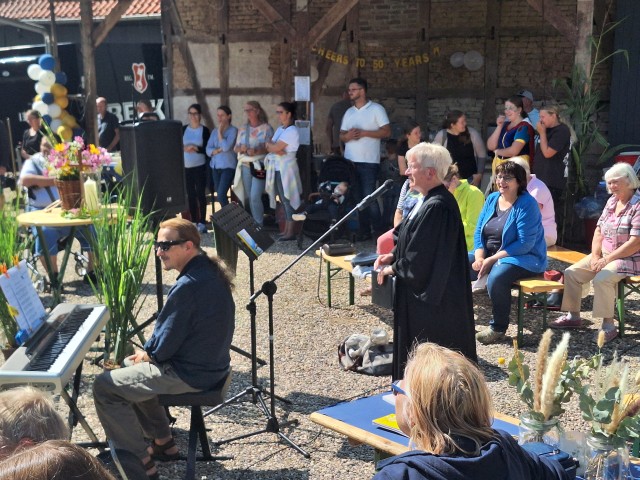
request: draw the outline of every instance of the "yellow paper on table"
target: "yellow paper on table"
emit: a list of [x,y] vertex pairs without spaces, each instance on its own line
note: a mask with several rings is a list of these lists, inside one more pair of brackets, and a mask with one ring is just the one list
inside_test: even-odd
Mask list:
[[396,413],[392,414],[389,414],[385,416],[377,418],[372,421],[373,425],[380,428],[391,431],[398,434],[402,435],[406,437],[407,436],[398,426],[396,418]]

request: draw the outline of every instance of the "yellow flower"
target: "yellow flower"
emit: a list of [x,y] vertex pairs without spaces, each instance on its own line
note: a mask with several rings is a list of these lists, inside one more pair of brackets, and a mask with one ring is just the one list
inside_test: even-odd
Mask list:
[[54,149],[59,152],[60,152],[64,151],[65,145],[61,143],[54,145]]
[[20,260],[18,255],[14,255],[13,258],[13,265],[18,267]]
[[497,364],[501,366],[505,365],[506,361],[504,357],[499,357],[497,361],[499,363]]
[[98,149],[94,144],[90,144],[89,146],[89,150],[91,154],[95,154],[96,155],[100,153]]
[[19,313],[18,309],[11,305],[8,305],[8,310],[11,317],[16,318],[19,314]]

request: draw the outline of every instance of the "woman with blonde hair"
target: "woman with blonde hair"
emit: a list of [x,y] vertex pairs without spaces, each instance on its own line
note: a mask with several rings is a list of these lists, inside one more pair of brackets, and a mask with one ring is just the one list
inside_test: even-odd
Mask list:
[[261,198],[265,192],[266,173],[264,159],[267,153],[266,145],[271,139],[273,135],[273,128],[269,125],[267,115],[258,101],[247,101],[244,107],[244,112],[247,118],[247,123],[240,127],[237,136],[234,150],[238,155],[238,160],[232,187],[233,191],[251,213],[256,223],[263,226],[264,206]]
[[520,447],[510,434],[492,428],[493,412],[491,397],[482,373],[474,364],[461,354],[432,343],[424,343],[416,346],[410,356],[405,370],[404,379],[393,384],[393,391],[396,396],[396,418],[401,429],[410,439],[410,445],[416,449],[380,462],[374,480],[389,480],[393,479],[412,480],[426,479],[435,480],[488,480],[511,479],[525,480],[568,479],[568,475],[559,463],[533,455]]

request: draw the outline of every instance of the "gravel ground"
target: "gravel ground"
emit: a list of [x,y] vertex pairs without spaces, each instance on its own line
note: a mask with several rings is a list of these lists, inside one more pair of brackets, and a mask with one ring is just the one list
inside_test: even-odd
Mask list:
[[[214,448],[214,454],[232,456],[232,460],[197,464],[197,479],[295,479],[370,478],[374,470],[372,448],[365,446],[351,446],[344,437],[311,422],[307,417],[314,411],[341,401],[377,393],[388,389],[389,377],[370,377],[340,370],[337,364],[337,344],[352,333],[367,333],[379,326],[392,331],[392,313],[370,304],[370,298],[356,295],[356,305],[348,306],[346,277],[334,283],[334,309],[327,308],[324,275],[319,278],[319,259],[309,253],[277,280],[278,290],[274,298],[275,393],[292,403],[276,402],[277,419],[281,422],[296,420],[299,424],[283,427],[283,432],[295,443],[311,454],[308,460],[281,441],[275,433],[264,433]],[[507,386],[508,373],[505,366],[498,365],[498,357],[512,358],[511,340],[489,346],[478,345],[479,363],[486,376],[497,410],[508,415],[517,416],[524,411],[513,388]],[[266,419],[247,395],[241,403],[228,405],[206,419],[212,441],[261,430],[266,427]],[[235,295],[237,313],[234,346],[250,351],[249,315],[245,307],[249,296],[248,259],[239,253]],[[276,243],[254,263],[257,287],[281,272],[300,253],[294,242]],[[633,296],[627,302],[627,335],[606,345],[604,350],[609,357],[615,350],[629,358],[634,368],[638,368],[638,298]],[[91,382],[102,369],[86,361],[79,405],[99,437],[103,436],[90,393]],[[541,311],[526,311],[525,338],[522,350],[531,366],[541,334]],[[74,303],[95,303],[91,289],[80,281],[70,264],[66,274],[64,301]],[[233,378],[229,396],[244,391],[251,383],[251,362],[242,355],[232,353]],[[592,354],[597,350],[592,340],[598,324],[589,324],[588,328],[572,332],[570,356]],[[269,360],[267,302],[263,295],[257,302],[258,357]],[[143,293],[145,301],[139,320],[147,319],[156,309],[154,264],[151,258]],[[171,411],[177,419],[175,435],[182,452],[186,453],[189,416],[187,409],[175,408]],[[484,328],[490,317],[490,304],[487,295],[476,295],[475,310],[477,329]],[[572,401],[564,417],[566,427],[586,431],[588,427],[581,419],[576,402]],[[184,476],[185,462],[173,462],[160,465],[161,478],[178,479]],[[269,366],[258,369],[259,383],[268,386]],[[165,293],[175,280],[175,272],[164,272]],[[73,441],[88,441],[87,435],[81,428],[75,428]],[[213,252],[213,234],[207,234],[203,243],[207,251]],[[358,243],[358,251],[375,251],[373,242]],[[507,332],[515,337],[517,327],[512,324]],[[563,265],[553,262],[549,268],[563,269]],[[588,309],[591,301],[589,296],[583,305]],[[512,319],[515,323],[515,296]],[[356,283],[356,290],[365,285]]]

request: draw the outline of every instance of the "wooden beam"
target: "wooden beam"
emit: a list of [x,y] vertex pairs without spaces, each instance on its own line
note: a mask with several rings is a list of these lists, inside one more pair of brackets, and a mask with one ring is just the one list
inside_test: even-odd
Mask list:
[[283,17],[276,7],[268,0],[251,0],[256,9],[264,16],[266,20],[270,22],[274,28],[286,38],[292,40],[297,37],[297,32],[288,19]]
[[[312,102],[317,103],[319,98],[322,93],[324,85],[333,62],[330,61],[323,57],[320,57],[317,64],[318,76],[317,80],[312,85],[312,89],[311,96]],[[342,32],[344,27],[344,20],[337,23],[324,39],[326,44],[333,50],[337,50]]]
[[577,37],[578,30],[576,24],[564,16],[553,0],[526,0],[530,6],[543,15],[544,20],[554,27],[557,31],[567,38],[572,44],[575,44]]
[[[426,129],[429,116],[428,111],[429,75],[430,62],[428,63],[422,63],[416,66],[416,121]],[[431,0],[417,0],[418,16],[419,20],[418,24],[420,28],[417,33],[416,46],[419,51],[425,52],[429,52],[430,38],[430,20]]]
[[118,0],[117,4],[109,13],[96,29],[93,31],[92,38],[94,47],[99,46],[119,21],[131,4],[133,0]]
[[500,18],[501,0],[487,0],[487,12],[485,28],[485,61],[484,80],[483,103],[481,131],[483,138],[487,138],[488,124],[495,122],[496,116],[496,111],[495,107],[498,71]]
[[217,20],[219,40],[218,47],[218,76],[220,84],[220,105],[229,105],[229,46],[228,42],[229,22],[229,2],[223,0],[222,7],[217,12]]
[[344,17],[351,9],[359,3],[359,0],[338,0],[329,10],[310,30],[306,37],[306,41],[308,46],[314,45],[329,33]]
[[178,38],[178,48],[184,63],[191,82],[195,91],[196,100],[201,105],[204,122],[207,126],[212,127],[214,123],[207,101],[206,97],[203,92],[192,56],[185,36],[184,31],[175,0],[170,0],[170,16],[173,30]]
[[575,47],[574,64],[582,68],[587,75],[591,68],[591,47],[590,38],[593,32],[594,8],[594,0],[577,0],[577,37],[575,43]]
[[174,118],[172,101],[174,88],[173,77],[173,47],[174,49],[173,33],[171,21],[171,0],[161,0],[161,24],[163,40],[162,50],[163,66],[163,96],[164,102],[163,106],[166,118],[170,119]]
[[359,48],[360,37],[359,20],[360,20],[359,15],[360,4],[359,3],[351,9],[347,14],[346,18],[347,52],[350,60],[349,65],[349,77],[352,78],[359,76],[359,70],[358,63],[356,60],[359,56],[360,51]]
[[81,45],[85,91],[85,128],[89,143],[98,144],[96,93],[97,88],[96,77],[94,48],[92,39],[93,21],[93,17],[92,0],[80,0],[80,14],[81,20],[80,27]]

